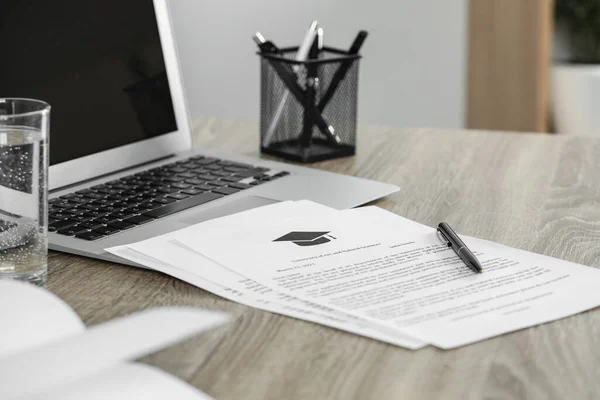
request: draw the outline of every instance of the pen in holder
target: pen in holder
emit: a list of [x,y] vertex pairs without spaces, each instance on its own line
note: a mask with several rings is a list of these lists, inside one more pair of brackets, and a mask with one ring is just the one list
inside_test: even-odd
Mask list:
[[358,75],[360,55],[329,47],[319,48],[314,45],[307,60],[299,61],[295,59],[298,47],[285,48],[276,53],[260,52],[261,62],[261,151],[266,154],[274,155],[289,160],[303,162],[312,162],[354,155],[356,146],[356,126]]

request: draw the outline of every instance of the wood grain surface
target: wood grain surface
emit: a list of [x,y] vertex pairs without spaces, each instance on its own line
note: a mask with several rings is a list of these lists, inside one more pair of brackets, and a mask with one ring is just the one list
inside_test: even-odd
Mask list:
[[[49,258],[50,272],[46,287],[70,304],[88,326],[150,307],[169,305],[186,305],[226,311],[235,316],[235,322],[142,359],[189,382],[219,399],[600,399],[600,312],[595,310],[448,351],[428,347],[414,352],[333,329],[249,308],[223,299],[185,283],[159,273],[53,252]],[[589,138],[465,131],[390,128],[378,125],[360,128],[358,153],[355,157],[315,164],[311,167],[395,183],[403,190],[375,204],[431,227],[445,219],[459,232],[595,267],[600,266],[600,141]],[[258,155],[258,123],[200,118],[195,123],[196,145]]]

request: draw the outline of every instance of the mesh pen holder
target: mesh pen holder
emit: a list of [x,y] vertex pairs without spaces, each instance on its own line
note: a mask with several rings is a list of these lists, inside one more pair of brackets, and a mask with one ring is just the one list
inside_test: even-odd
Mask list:
[[296,61],[295,57],[298,47],[282,49],[279,54],[269,53],[259,53],[261,60],[261,152],[297,162],[313,162],[354,155],[356,147],[356,127],[358,76],[360,55],[351,55],[341,50],[325,47],[318,52],[318,56],[304,61]]

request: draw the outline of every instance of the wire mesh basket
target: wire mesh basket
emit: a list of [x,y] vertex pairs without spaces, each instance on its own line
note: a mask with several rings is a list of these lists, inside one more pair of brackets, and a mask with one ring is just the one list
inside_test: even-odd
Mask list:
[[360,54],[351,55],[344,51],[328,47],[321,49],[316,56],[305,61],[294,60],[299,47],[281,49],[279,53],[259,53],[261,60],[261,152],[300,162],[312,162],[354,155],[356,147],[356,127],[358,79]]

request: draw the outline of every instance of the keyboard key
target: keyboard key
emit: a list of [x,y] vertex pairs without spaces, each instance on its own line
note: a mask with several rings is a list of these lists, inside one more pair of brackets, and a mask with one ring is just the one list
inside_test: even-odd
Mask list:
[[118,207],[114,205],[107,205],[102,207],[102,210],[110,213],[115,212],[121,211],[124,208],[122,207]]
[[168,194],[178,192],[178,189],[167,187],[161,187],[156,191],[162,193],[166,193]]
[[218,177],[211,175],[200,175],[195,179],[200,179],[206,181],[211,181],[217,179],[218,179]]
[[120,229],[108,226],[109,227],[104,227],[98,228],[92,231],[93,232],[97,234],[106,235],[108,235],[116,233],[120,231]]
[[187,171],[187,169],[186,168],[178,167],[172,167],[174,168],[170,168],[169,171],[170,172],[177,174],[183,173]]
[[165,197],[164,198],[156,199],[155,201],[164,205],[168,204],[173,203],[177,200],[173,199],[172,199]]
[[195,164],[200,165],[208,165],[216,162],[219,161],[218,159],[210,157],[205,157],[205,158],[198,160],[194,160]]
[[92,204],[87,204],[80,206],[77,208],[84,210],[89,210],[94,211],[98,209],[99,207],[98,205]]
[[100,206],[109,205],[111,205],[115,202],[113,201],[108,199],[104,199],[98,199],[93,201],[92,204],[96,204]]
[[198,185],[193,188],[204,191],[210,191],[214,189],[216,187],[210,185],[202,184],[203,185]]
[[84,215],[85,215],[96,218],[99,217],[103,216],[108,214],[108,212],[101,210],[90,210],[86,211]]
[[67,220],[62,220],[49,225],[49,229],[51,228],[54,230],[58,230],[76,225],[77,223],[78,222],[72,219],[65,219]]
[[204,191],[193,188],[189,188],[191,189],[182,190],[181,193],[182,193],[194,196],[195,195],[199,194],[203,192]]
[[68,213],[64,213],[60,212],[62,213],[54,213],[50,214],[51,217],[58,220],[62,220],[67,219],[72,217],[72,214]]
[[95,221],[96,220],[91,220],[89,221],[80,223],[79,226],[80,226],[87,229],[92,230],[103,227],[104,225],[103,223]]
[[180,165],[183,169],[184,167],[186,170],[190,169],[194,169],[198,167],[199,166],[195,163],[191,162],[189,163],[182,164]]
[[216,193],[205,192],[198,195],[187,198],[178,202],[173,203],[152,211],[145,213],[144,215],[154,218],[159,218],[197,206],[217,199],[224,196]]
[[184,182],[194,185],[201,185],[205,183],[206,181],[207,180],[192,179],[188,179]]
[[80,215],[74,215],[70,216],[70,219],[72,219],[76,221],[81,222],[88,221],[92,219],[93,218],[82,214]]
[[203,167],[206,169],[211,171],[218,171],[223,169],[223,166],[216,164],[212,164],[214,165],[210,165]]
[[218,188],[213,190],[214,193],[220,193],[218,194],[228,195],[239,192],[240,190],[235,188],[229,187],[224,187],[222,188]]
[[99,239],[103,237],[104,237],[104,235],[100,233],[96,232],[86,232],[76,235],[76,237],[81,239],[91,241]]
[[191,184],[183,183],[176,183],[170,186],[173,188],[182,189],[186,189],[192,187],[192,185]]
[[121,183],[120,184],[116,184],[112,186],[112,188],[117,189],[123,190],[123,191],[127,190],[131,190],[135,188],[134,186]]
[[118,222],[114,222],[108,225],[109,228],[112,228],[120,230],[124,230],[129,229],[135,226],[134,224],[126,222],[120,221],[116,221]]
[[247,184],[241,183],[232,183],[228,186],[243,190],[246,189],[250,188],[251,186]]
[[92,201],[92,199],[87,197],[74,197],[69,199],[69,202],[74,203],[80,204],[84,204],[88,203]]
[[184,181],[184,178],[176,177],[170,177],[165,179],[166,181],[176,183]]
[[244,169],[259,169],[262,167],[256,167],[252,165],[234,162],[223,161],[221,164],[225,165],[228,167],[232,167]]
[[78,204],[74,203],[65,202],[61,200],[58,202],[52,203],[52,206],[58,208],[66,208],[66,209],[75,207]]
[[86,232],[87,230],[86,228],[76,225],[73,226],[64,228],[56,231],[56,233],[67,236],[73,236]]
[[147,211],[150,211],[164,206],[165,204],[160,203],[156,201],[153,201],[153,202],[143,205],[146,207]]
[[161,180],[159,181],[155,181],[151,182],[149,186],[154,190],[155,190],[160,187],[164,186],[167,182]]
[[185,179],[193,178],[198,174],[196,174],[188,172],[185,173],[181,173],[177,175],[178,177],[187,178]]
[[126,202],[120,201],[121,202],[117,202],[113,203],[112,208],[113,206],[115,210],[112,212],[116,212],[118,211],[133,205]]
[[233,173],[240,171],[242,171],[246,170],[246,168],[242,168],[236,167],[228,166],[224,168],[224,171],[227,171]]
[[191,171],[197,174],[209,174],[210,172],[210,171],[204,168],[198,168]]
[[[120,219],[110,216],[110,215],[111,214],[96,218],[88,222],[88,223],[93,224],[106,225],[110,223],[118,221]],[[93,228],[88,228],[91,229],[95,229]]]
[[241,180],[245,179],[245,178],[238,176],[225,176],[227,177],[222,177],[221,180],[228,182],[237,182]]
[[227,182],[221,181],[210,181],[212,182],[207,182],[207,186],[208,185],[215,187],[220,187],[227,186]]
[[84,197],[87,197],[93,199],[102,199],[106,198],[107,195],[99,193],[91,192],[90,190],[90,193],[85,194]]
[[82,189],[84,190],[80,190],[74,193],[81,195],[86,195],[94,192],[90,189]]
[[127,212],[133,214],[139,214],[148,211],[148,209],[144,207],[136,206],[132,207],[131,207],[124,210],[124,212]]
[[190,196],[182,193],[172,193],[174,194],[170,194],[166,197],[172,198],[177,200],[181,200],[185,199],[189,197]]
[[143,215],[139,215],[123,220],[123,222],[130,223],[137,225],[139,225],[150,222],[154,220],[154,218]]
[[114,195],[119,194],[123,191],[119,189],[106,188],[102,188],[102,189],[97,190],[97,192],[102,193],[104,193],[110,195]]
[[154,198],[156,196],[154,195],[140,195],[142,196],[133,197],[127,200],[127,202],[133,205],[134,204],[138,204],[143,202]]
[[128,212],[116,212],[108,215],[108,217],[115,219],[125,219],[133,216],[135,215]]
[[252,169],[250,170],[242,171],[235,173],[235,176],[239,176],[247,178],[247,177],[251,177],[260,176],[262,175],[264,171],[262,170],[256,169]]
[[230,176],[231,174],[231,173],[224,171],[215,171],[211,173],[216,176],[223,177]]

